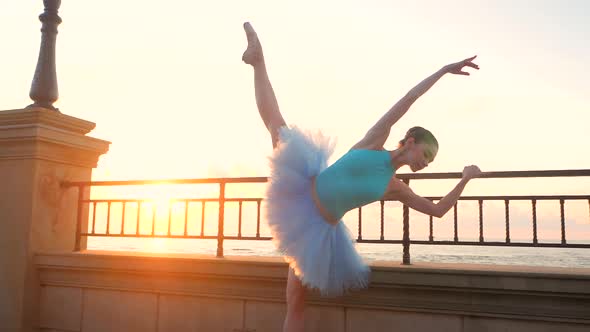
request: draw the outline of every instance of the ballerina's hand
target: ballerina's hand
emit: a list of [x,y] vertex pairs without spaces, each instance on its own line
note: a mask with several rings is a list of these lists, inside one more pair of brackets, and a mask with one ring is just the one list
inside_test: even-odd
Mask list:
[[477,177],[481,176],[481,172],[482,173],[478,166],[474,165],[472,165],[464,167],[463,174],[462,173],[464,179],[470,180]]
[[464,67],[468,66],[479,70],[479,66],[477,64],[473,63],[473,60],[478,56],[474,56],[464,60],[454,63],[448,65],[444,67],[445,71],[452,74],[465,75],[470,75],[470,73],[462,70]]

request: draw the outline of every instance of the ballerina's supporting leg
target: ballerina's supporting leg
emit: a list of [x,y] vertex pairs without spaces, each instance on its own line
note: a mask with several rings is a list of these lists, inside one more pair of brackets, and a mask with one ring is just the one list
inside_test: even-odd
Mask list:
[[292,269],[289,269],[288,281],[286,290],[287,304],[287,312],[283,327],[283,332],[300,332],[304,331],[304,314],[305,288]]
[[253,66],[254,72],[255,93],[257,106],[263,121],[271,136],[273,148],[278,144],[279,136],[279,129],[287,124],[283,118],[278,105],[275,94],[269,79],[260,42],[255,31],[249,23],[244,23],[244,28],[248,42],[248,46],[242,57],[244,62]]

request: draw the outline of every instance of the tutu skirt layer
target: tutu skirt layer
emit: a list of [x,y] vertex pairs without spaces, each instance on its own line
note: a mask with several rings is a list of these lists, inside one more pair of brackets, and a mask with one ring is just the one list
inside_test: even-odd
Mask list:
[[312,182],[314,177],[327,167],[327,161],[333,150],[329,140],[320,133],[315,134],[305,133],[296,127],[283,127],[280,132],[280,141],[270,158],[271,168],[271,176],[266,195],[267,204],[266,217],[276,245],[298,277],[306,287],[319,290],[322,295],[335,296],[340,295],[350,289],[366,288],[368,284],[369,269],[355,249],[353,240],[346,225],[341,221],[334,225],[327,223],[320,214],[312,198]]

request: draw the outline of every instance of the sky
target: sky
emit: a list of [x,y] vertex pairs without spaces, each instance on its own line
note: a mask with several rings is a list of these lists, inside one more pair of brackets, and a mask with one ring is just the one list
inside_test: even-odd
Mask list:
[[[484,171],[503,171],[590,168],[590,97],[587,80],[590,75],[590,20],[590,2],[582,0],[546,1],[521,0],[517,1],[397,1],[393,0],[333,1],[124,1],[104,0],[99,3],[87,1],[63,1],[60,10],[62,21],[57,39],[57,69],[60,97],[55,104],[62,113],[97,123],[90,136],[113,142],[108,153],[100,158],[93,180],[184,178],[269,175],[267,157],[271,151],[270,138],[259,117],[254,99],[252,69],[240,61],[246,42],[241,23],[251,21],[262,42],[269,72],[283,115],[288,123],[312,130],[321,130],[338,141],[333,161],[357,142],[380,116],[417,83],[445,65],[476,54],[480,70],[467,77],[446,75],[393,127],[386,148],[393,149],[408,128],[419,124],[435,133],[441,149],[427,172],[460,172],[465,165],[476,164]],[[2,1],[0,13],[0,42],[3,47],[0,59],[0,109],[17,109],[31,104],[28,94],[37,59],[41,25],[37,17],[43,10],[42,1]],[[586,193],[590,180],[543,181],[482,180],[468,187],[465,194]],[[414,190],[423,195],[441,195],[452,188],[452,181],[439,184],[417,184]],[[579,209],[577,223],[587,223],[588,210]]]

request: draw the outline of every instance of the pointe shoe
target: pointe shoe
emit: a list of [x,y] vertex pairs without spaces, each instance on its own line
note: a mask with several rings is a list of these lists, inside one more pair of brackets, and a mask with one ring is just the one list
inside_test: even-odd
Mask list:
[[248,44],[247,48],[243,54],[242,59],[246,64],[254,65],[258,63],[263,59],[262,48],[259,40],[257,35],[255,31],[249,22],[245,22],[243,26],[246,33]]

